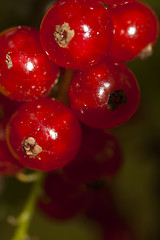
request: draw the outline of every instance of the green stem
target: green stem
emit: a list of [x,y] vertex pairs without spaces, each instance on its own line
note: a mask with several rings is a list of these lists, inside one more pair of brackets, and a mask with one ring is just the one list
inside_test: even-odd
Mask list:
[[14,235],[11,240],[26,240],[28,237],[28,231],[32,216],[33,216],[34,211],[37,199],[40,193],[41,185],[44,177],[44,173],[40,172],[39,171],[37,180],[34,182],[29,196],[25,206],[23,210],[17,219],[17,222],[18,224],[16,229]]

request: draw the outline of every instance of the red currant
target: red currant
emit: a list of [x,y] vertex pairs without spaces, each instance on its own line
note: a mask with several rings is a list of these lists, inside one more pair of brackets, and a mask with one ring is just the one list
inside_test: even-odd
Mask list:
[[102,60],[107,53],[109,49],[111,42],[113,33],[113,29],[111,19],[103,5],[96,1],[86,0],[60,0],[55,3],[49,10],[44,17],[41,26],[40,34],[41,38],[42,45],[50,58],[57,64],[61,66],[73,69],[79,69],[89,67],[97,63]]
[[69,181],[65,178],[63,174],[59,173],[54,173],[47,175],[44,186],[45,195],[40,199],[39,204],[40,207],[43,212],[48,216],[52,218],[60,220],[64,220],[72,218],[78,214],[84,211],[88,206],[90,202],[90,194],[88,190],[83,187],[75,184],[74,181]]
[[41,95],[45,95],[47,92],[55,82],[59,71],[59,67],[54,64],[46,55],[41,46],[39,38],[39,32],[35,29],[27,27],[15,27],[7,30],[1,33],[0,38],[0,59],[1,57],[0,66],[0,90],[3,94],[12,99],[20,101],[28,101],[36,98]]
[[154,12],[146,5],[142,3],[138,2],[134,2],[120,6],[109,6],[108,9],[111,15],[114,27],[114,32],[112,44],[109,53],[110,56],[118,60],[122,61],[126,61],[130,60],[134,58],[139,54],[141,58],[145,58],[152,53],[152,48],[156,41],[158,36],[158,29],[159,27],[158,20]]
[[125,122],[130,119],[135,112],[138,106],[139,102],[140,95],[139,90],[139,86],[137,81],[133,74],[121,63],[113,62],[109,59],[106,59],[105,61],[89,69],[84,70],[76,72],[73,78],[69,88],[69,102],[71,107],[74,111],[78,118],[84,123],[89,126],[97,128],[107,129],[112,128],[121,124]]
[[122,163],[122,155],[120,147],[118,142],[114,135],[110,133],[95,129],[89,128],[83,125],[83,135],[81,147],[79,152],[71,163],[67,165],[64,169],[64,173],[68,178],[74,182],[80,183],[84,183],[86,184],[94,182],[100,179],[110,177],[116,174],[120,167]]
[[62,167],[72,160],[76,154],[79,149],[81,140],[81,131],[80,126],[76,118],[70,109],[64,104],[59,101],[52,99],[43,98],[35,101],[23,104],[12,117],[8,125],[7,130],[7,139],[9,147],[12,153],[17,159],[21,164],[29,168],[34,169],[45,171],[49,171],[57,169]]

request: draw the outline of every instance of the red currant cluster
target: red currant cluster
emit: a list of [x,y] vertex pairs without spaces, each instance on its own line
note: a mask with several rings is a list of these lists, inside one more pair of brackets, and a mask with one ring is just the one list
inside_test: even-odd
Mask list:
[[[40,32],[32,28],[20,26],[9,29],[1,33],[0,38],[0,56],[1,60],[0,65],[0,89],[3,94],[13,100],[24,102],[12,117],[7,127],[6,133],[8,146],[13,156],[24,166],[33,169],[45,171],[49,171],[61,168],[71,161],[77,153],[79,149],[81,141],[81,132],[80,125],[77,118],[85,124],[91,127],[103,129],[109,129],[124,123],[134,114],[138,106],[140,97],[139,86],[135,77],[130,71],[122,62],[133,59],[137,56],[145,57],[151,53],[153,44],[155,43],[158,35],[158,22],[156,17],[152,10],[144,4],[133,0],[119,0],[111,1],[105,0],[103,5],[96,0],[61,0],[53,4],[44,17],[41,24]],[[70,110],[64,103],[49,97],[49,90],[55,86],[60,70],[59,66],[76,70],[69,86],[68,95]],[[7,109],[10,109],[10,103],[8,103]]]
[[[102,3],[96,0],[59,0],[50,7],[42,20],[40,31],[30,27],[20,26],[8,29],[0,34],[0,80],[1,104],[4,117],[0,121],[0,174],[7,175],[13,175],[24,168],[28,168],[43,171],[51,171],[59,169],[67,165],[61,174],[56,173],[51,176],[55,191],[54,196],[60,196],[56,199],[52,198],[54,208],[51,213],[61,215],[61,213],[57,207],[66,195],[62,196],[58,191],[61,185],[70,193],[65,201],[67,208],[61,208],[63,217],[68,215],[67,209],[72,206],[73,214],[77,211],[77,204],[81,209],[87,204],[86,191],[81,184],[89,187],[98,180],[115,174],[119,168],[122,160],[120,148],[114,136],[107,132],[103,132],[99,129],[111,129],[124,123],[131,118],[136,111],[139,103],[140,93],[138,82],[132,72],[123,63],[138,57],[143,58],[151,55],[153,46],[158,38],[158,21],[153,11],[146,5],[135,0],[103,0]],[[74,71],[69,87],[60,86],[68,92],[68,100],[70,108],[60,100],[59,92],[65,93],[58,87],[59,81],[63,76],[63,84],[66,84],[62,68],[68,68]],[[86,125],[80,125],[79,121]],[[68,165],[71,160],[74,160]]]

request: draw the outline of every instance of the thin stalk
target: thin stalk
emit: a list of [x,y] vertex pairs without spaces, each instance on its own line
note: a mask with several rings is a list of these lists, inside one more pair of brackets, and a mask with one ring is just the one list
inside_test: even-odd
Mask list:
[[28,232],[29,227],[32,217],[34,213],[36,202],[38,197],[40,193],[42,182],[44,177],[44,173],[38,171],[37,176],[38,174],[37,179],[33,184],[31,191],[25,206],[24,207],[24,208],[20,215],[18,216],[17,221],[18,224],[15,231],[14,235],[11,240],[25,240],[29,239]]

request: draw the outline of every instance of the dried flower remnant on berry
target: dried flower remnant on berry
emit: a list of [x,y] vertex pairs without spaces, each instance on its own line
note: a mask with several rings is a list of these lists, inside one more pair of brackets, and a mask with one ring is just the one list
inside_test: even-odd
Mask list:
[[75,34],[74,30],[71,30],[69,24],[67,23],[65,23],[61,25],[56,25],[55,31],[53,35],[54,35],[55,40],[58,44],[60,47],[65,48],[66,48],[69,42],[71,41]]
[[125,105],[127,102],[127,97],[123,90],[119,90],[111,92],[109,96],[108,103],[109,107],[108,105],[109,110],[113,111],[117,109],[120,105]]
[[24,140],[23,143],[23,149],[26,153],[26,155],[30,157],[34,157],[37,156],[41,151],[42,153],[42,147],[41,147],[37,144],[35,139],[33,137],[29,137],[29,138]]
[[11,58],[9,54],[11,53],[9,51],[7,55],[6,53],[6,60],[5,61],[9,70],[10,69],[14,66],[13,65]]
[[143,49],[142,50],[139,54],[140,55],[138,55],[141,60],[143,60],[147,58],[148,57],[152,56],[153,52],[153,48],[152,44],[149,44]]

